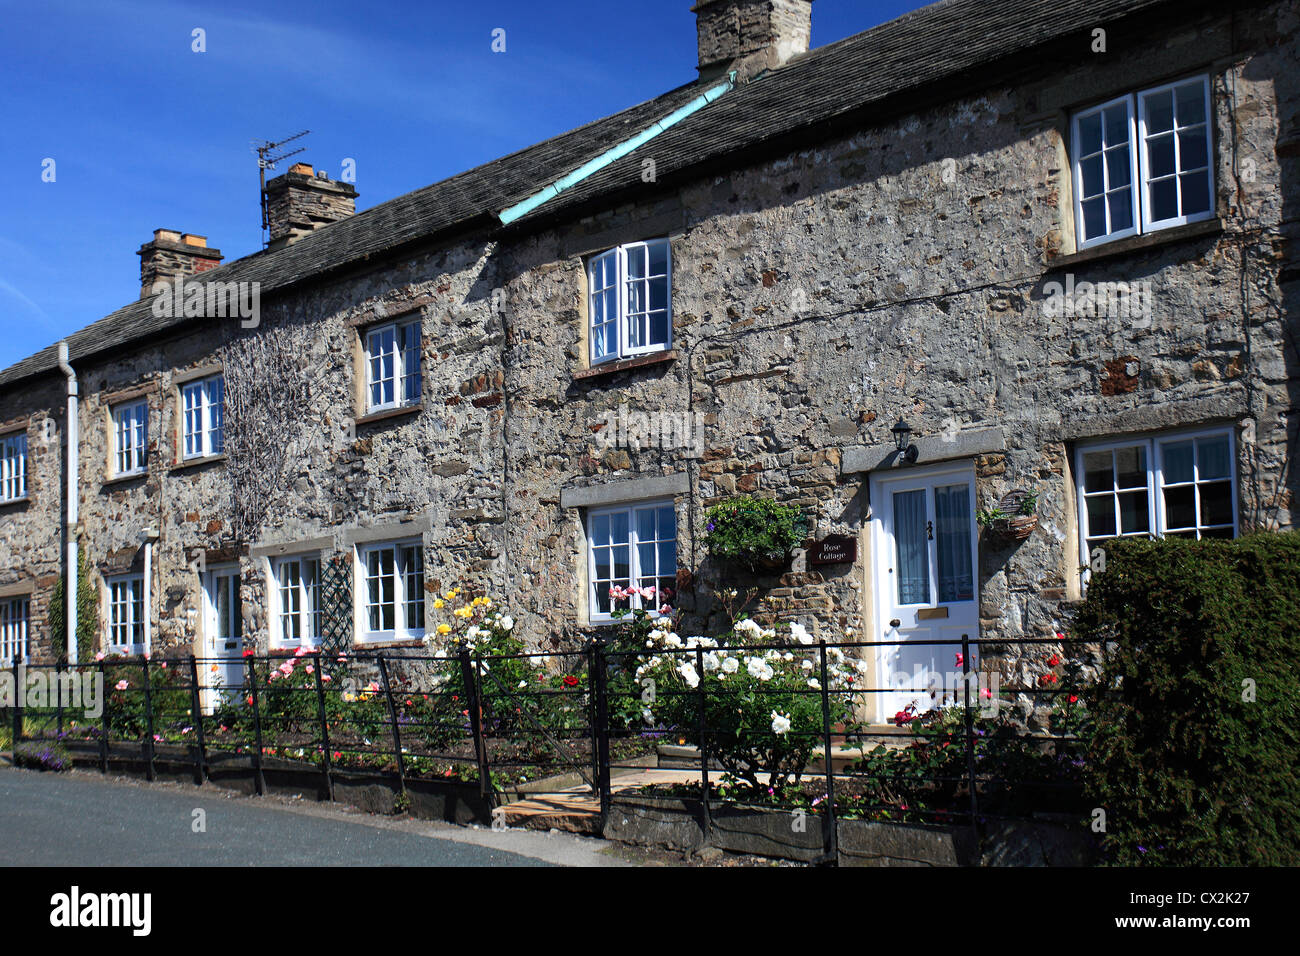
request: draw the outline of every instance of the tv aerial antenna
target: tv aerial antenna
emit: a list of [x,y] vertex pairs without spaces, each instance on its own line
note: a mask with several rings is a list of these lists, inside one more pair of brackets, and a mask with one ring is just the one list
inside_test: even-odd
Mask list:
[[263,243],[266,244],[266,236],[270,223],[268,198],[266,188],[266,173],[267,169],[276,170],[277,164],[288,158],[305,151],[306,147],[302,147],[286,152],[276,152],[284,146],[309,134],[311,130],[304,130],[276,142],[261,140],[252,140],[252,149],[258,157],[260,196],[262,219]]

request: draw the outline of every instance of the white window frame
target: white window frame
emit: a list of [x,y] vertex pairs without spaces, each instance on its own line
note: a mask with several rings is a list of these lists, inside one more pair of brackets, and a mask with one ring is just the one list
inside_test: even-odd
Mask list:
[[[276,558],[270,561],[270,592],[272,596],[272,623],[273,645],[277,648],[319,648],[323,629],[322,577],[324,562],[319,551]],[[290,635],[286,626],[289,617],[296,618],[297,637]],[[314,584],[305,571],[310,564],[315,566]],[[286,608],[286,598],[296,604],[296,609]]]
[[112,455],[113,477],[122,477],[146,474],[148,469],[148,432],[149,408],[147,400],[138,400],[114,406],[111,411],[113,428]]
[[27,594],[12,597],[0,598],[0,665],[11,666],[16,655],[24,664],[29,660],[30,613],[31,601]]
[[25,430],[0,436],[0,503],[11,503],[26,500],[28,496],[27,476],[29,459],[28,450],[28,438]]
[[222,374],[182,384],[181,389],[182,436],[182,460],[186,461],[216,456],[224,453],[224,378]]
[[[628,544],[629,552],[629,584],[639,584],[643,578],[654,577],[658,588],[658,580],[667,577],[676,577],[680,529],[674,501],[670,499],[656,499],[589,508],[586,513],[584,532],[588,580],[588,621],[592,624],[614,623],[617,619],[613,617],[614,603],[610,602],[611,612],[600,612],[597,597],[599,588],[610,588],[612,579],[598,579],[596,561],[596,544],[594,534],[595,518],[626,513],[629,524]],[[656,510],[664,507],[672,509],[674,514],[674,566],[672,574],[642,574],[636,512],[646,510]],[[644,607],[640,595],[633,595],[629,601],[629,609],[644,609],[652,617],[659,617],[660,595],[656,592],[656,599],[651,607]],[[658,562],[658,543],[666,539],[655,537],[656,565]]]
[[[419,405],[423,397],[424,378],[422,372],[423,356],[422,333],[422,320],[418,317],[388,322],[365,329],[363,333],[366,382],[365,397],[367,413],[371,413]],[[387,349],[376,353],[377,343],[381,343],[385,333],[392,333],[392,375],[376,376],[376,363],[390,356]],[[404,331],[414,326],[416,332],[414,363],[402,344]],[[389,401],[375,401],[375,388],[391,381],[394,397]],[[406,397],[407,386],[413,379],[417,385],[415,397]]]
[[[417,538],[370,543],[358,546],[356,550],[356,593],[357,643],[393,642],[423,640],[428,626],[423,541]],[[381,628],[371,628],[371,607],[383,607],[388,603],[381,600],[378,604],[371,601],[370,580],[370,555],[380,555],[390,551],[393,556],[393,629]],[[408,625],[408,612],[414,605],[421,608],[425,626],[413,628]],[[418,559],[419,569],[413,571],[410,561],[412,554]]]
[[[1116,534],[1097,540],[1108,540],[1113,537],[1165,537],[1169,531],[1163,493],[1164,488],[1187,483],[1165,483],[1164,478],[1164,447],[1169,444],[1207,438],[1224,437],[1228,441],[1229,481],[1231,495],[1232,537],[1239,536],[1237,451],[1235,429],[1230,425],[1207,428],[1185,429],[1138,435],[1127,438],[1080,444],[1076,447],[1074,461],[1079,545],[1082,568],[1090,565],[1091,548],[1096,544],[1089,542],[1090,533],[1085,490],[1084,454],[1140,446],[1145,448],[1148,527],[1145,531],[1121,533],[1118,504],[1116,508]],[[1196,530],[1196,536],[1200,540],[1202,530],[1228,528],[1227,524],[1203,525],[1200,520],[1200,502],[1198,492],[1196,502],[1198,521],[1197,528],[1173,528],[1173,532]],[[1194,482],[1200,485],[1199,468],[1195,473]],[[1225,479],[1210,479],[1219,483]]]
[[[144,607],[144,574],[125,574],[106,577],[105,584],[108,594],[108,627],[106,639],[106,647],[110,653],[123,653],[128,656],[136,656],[144,653],[144,624],[148,609]],[[132,639],[123,642],[116,640],[122,634]]]
[[[1212,219],[1216,213],[1215,157],[1213,137],[1214,114],[1208,73],[1186,77],[1174,82],[1138,90],[1076,112],[1071,115],[1071,140],[1070,153],[1074,190],[1073,207],[1076,225],[1076,248],[1082,250],[1127,237]],[[1149,161],[1146,134],[1146,97],[1198,82],[1202,82],[1205,110],[1205,123],[1209,204],[1204,212],[1151,221],[1148,188]],[[1084,235],[1082,162],[1080,128],[1081,120],[1123,102],[1127,111],[1133,227],[1086,239]],[[1185,170],[1179,168],[1178,128],[1176,121],[1173,132],[1175,151],[1174,179],[1185,173],[1200,171],[1201,167]],[[1103,155],[1102,170],[1105,184],[1109,182],[1108,168]],[[1179,188],[1179,207],[1181,211],[1181,182]],[[1106,215],[1109,224],[1110,211],[1107,203]]]
[[[669,350],[672,346],[673,331],[671,242],[666,237],[624,244],[591,257],[587,264],[587,335],[589,342],[588,352],[590,365],[595,366],[606,362]],[[649,278],[628,280],[627,258],[629,250],[647,250],[647,265],[650,247],[662,246],[665,251],[665,306],[666,340],[662,343],[648,343],[642,346],[630,346],[628,333],[629,303],[628,287],[631,281],[644,282]],[[606,291],[609,287],[602,284],[598,291],[594,274],[597,265],[612,259],[616,264],[614,286],[617,290],[617,318],[614,324],[615,341],[613,350],[599,355],[595,354],[596,338],[594,333],[596,313],[595,301],[597,293]],[[609,323],[609,316],[602,316],[602,325]],[[650,327],[647,323],[647,339]]]

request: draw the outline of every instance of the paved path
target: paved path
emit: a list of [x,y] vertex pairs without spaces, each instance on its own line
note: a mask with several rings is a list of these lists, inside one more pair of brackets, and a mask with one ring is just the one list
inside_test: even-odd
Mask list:
[[[458,827],[431,822],[375,817],[329,805],[270,797],[248,798],[218,788],[166,783],[151,784],[81,772],[50,774],[0,767],[0,865],[125,866],[263,866],[536,866],[543,865],[608,866],[627,865],[604,851],[609,845],[602,841],[560,834]],[[193,833],[194,810],[206,811],[206,832]]]

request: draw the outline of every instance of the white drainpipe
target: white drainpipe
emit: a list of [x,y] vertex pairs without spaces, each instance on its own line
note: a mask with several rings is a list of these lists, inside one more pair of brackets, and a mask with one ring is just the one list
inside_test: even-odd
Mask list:
[[144,532],[144,576],[143,599],[144,616],[143,641],[143,652],[145,656],[149,656],[151,652],[152,638],[152,608],[153,546],[159,537],[158,530],[150,528]]
[[79,576],[76,530],[79,520],[79,429],[78,400],[79,390],[77,376],[69,362],[69,350],[66,340],[58,343],[58,365],[67,380],[66,438],[67,446],[66,458],[67,476],[65,541],[68,581],[65,589],[66,607],[66,648],[69,665],[75,666],[79,658],[77,645]]

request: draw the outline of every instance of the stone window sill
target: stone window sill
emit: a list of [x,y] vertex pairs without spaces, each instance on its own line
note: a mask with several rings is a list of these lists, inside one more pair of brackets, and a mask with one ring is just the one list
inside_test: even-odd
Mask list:
[[368,652],[377,650],[423,648],[425,646],[423,638],[406,638],[394,640],[377,640],[373,641],[361,639],[353,642],[350,652]]
[[376,412],[355,419],[355,425],[359,427],[384,421],[420,414],[424,408],[423,403],[408,405]]
[[198,468],[205,466],[219,463],[223,463],[227,460],[227,456],[223,454],[202,457],[183,460],[177,463],[169,469],[172,474]]
[[143,481],[149,477],[150,471],[146,471],[124,475],[109,477],[104,479],[101,485],[102,488],[107,488],[139,482]]
[[595,379],[628,370],[671,362],[678,358],[678,352],[674,349],[605,363],[592,367],[579,370],[573,373],[573,380],[578,381]]
[[1216,217],[1204,221],[1130,237],[1090,248],[1052,260],[1046,267],[1048,272],[1148,250],[1190,239],[1219,234],[1224,231],[1224,221]]
[[23,496],[23,497],[4,500],[0,500],[0,511],[11,509],[17,510],[25,508],[30,505],[32,500],[30,496]]

